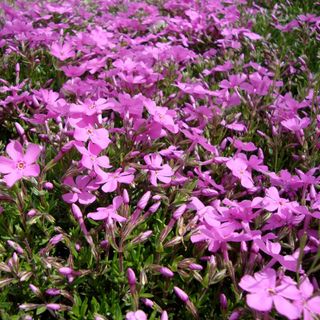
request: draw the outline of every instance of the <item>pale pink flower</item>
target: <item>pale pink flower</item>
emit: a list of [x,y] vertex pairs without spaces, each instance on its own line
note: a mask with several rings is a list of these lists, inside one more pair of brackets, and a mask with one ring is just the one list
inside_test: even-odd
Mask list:
[[242,289],[249,292],[247,295],[247,304],[253,309],[263,312],[267,312],[271,310],[273,305],[280,314],[285,316],[289,319],[298,319],[300,315],[299,308],[290,300],[299,300],[299,291],[291,278],[287,277],[283,277],[280,284],[277,286],[277,277],[275,269],[268,268],[260,272],[255,273],[254,276],[247,275],[243,276],[239,284]]
[[123,200],[121,196],[118,196],[113,199],[113,203],[107,207],[99,207],[96,212],[92,212],[88,214],[88,218],[90,218],[93,220],[105,220],[106,224],[111,225],[115,222],[113,221],[121,222],[125,222],[127,219],[118,214],[117,215],[117,211],[122,204],[123,204]]
[[75,52],[72,47],[69,43],[62,44],[58,43],[55,43],[51,46],[50,53],[57,58],[62,61],[69,59],[67,58],[71,58],[75,57]]
[[251,174],[252,173],[247,170],[248,169],[248,165],[247,164],[244,160],[240,158],[235,158],[237,159],[232,159],[227,162],[226,165],[232,172],[233,176],[239,178],[242,186],[248,189],[250,189],[254,187],[253,180]]
[[174,173],[170,166],[166,164],[162,166],[162,157],[158,154],[153,153],[155,154],[151,154],[144,156],[144,160],[146,163],[148,167],[148,171],[150,172],[150,181],[152,185],[157,186],[157,180],[158,180],[164,183],[170,183],[173,175],[174,175]]
[[74,132],[74,136],[75,140],[80,141],[87,142],[85,141],[90,140],[95,144],[104,149],[109,145],[111,141],[109,138],[109,134],[107,129],[103,128],[96,128],[91,125],[89,125],[83,128],[81,127],[76,127]]
[[105,176],[105,177],[102,182],[104,182],[102,189],[105,192],[112,192],[116,190],[118,185],[118,183],[130,184],[133,182],[135,169],[131,168],[125,171],[121,172],[123,170],[120,168],[115,171],[116,172],[108,173]]
[[40,173],[40,169],[39,165],[35,163],[40,155],[41,150],[40,146],[32,143],[28,144],[25,154],[24,154],[22,145],[16,140],[9,143],[6,148],[7,153],[11,159],[7,158],[3,156],[0,156],[0,172],[5,174],[4,180],[9,187],[12,187],[15,183],[17,181],[25,177],[37,177]]
[[83,176],[81,175],[76,177],[75,182],[73,178],[73,177],[70,176],[65,179],[63,183],[71,188],[70,192],[63,195],[62,196],[63,200],[68,203],[74,203],[78,201],[82,204],[88,204],[92,203],[96,200],[96,196],[92,195],[89,191],[97,190],[97,185],[93,182],[89,176]]

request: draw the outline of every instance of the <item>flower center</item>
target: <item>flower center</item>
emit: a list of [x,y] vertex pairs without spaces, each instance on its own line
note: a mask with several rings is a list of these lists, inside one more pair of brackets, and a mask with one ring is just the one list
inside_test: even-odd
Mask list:
[[93,132],[93,130],[91,129],[87,129],[87,132],[90,136]]
[[17,168],[21,170],[25,168],[25,163],[23,161],[19,161],[17,165]]
[[91,104],[90,106],[89,104],[89,109],[91,110],[95,108],[95,104]]
[[276,293],[275,289],[271,288],[268,288],[267,291],[269,293],[272,295],[275,295]]

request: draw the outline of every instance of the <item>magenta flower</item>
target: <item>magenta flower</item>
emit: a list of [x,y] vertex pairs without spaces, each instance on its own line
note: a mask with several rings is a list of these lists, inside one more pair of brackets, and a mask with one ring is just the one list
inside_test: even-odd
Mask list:
[[249,292],[247,296],[247,303],[250,308],[263,312],[269,312],[272,308],[273,304],[280,314],[285,316],[289,319],[298,319],[300,314],[299,308],[291,300],[299,300],[300,293],[295,284],[290,278],[284,276],[279,286],[277,283],[277,277],[275,269],[268,268],[260,272],[255,273],[254,276],[247,275],[243,276],[239,284],[242,289]]
[[118,183],[130,184],[133,182],[135,169],[133,168],[129,168],[128,170],[121,172],[123,170],[120,168],[115,171],[115,172],[111,173],[107,173],[102,181],[103,184],[102,189],[105,192],[112,192],[116,190],[118,185]]
[[106,224],[111,225],[115,222],[113,221],[121,222],[125,222],[126,218],[123,217],[118,214],[117,215],[117,211],[122,204],[123,204],[123,200],[121,196],[118,196],[113,199],[113,203],[107,207],[99,207],[96,212],[92,212],[88,214],[88,218],[90,218],[94,220],[105,220]]
[[7,153],[11,159],[7,158],[3,156],[0,156],[0,172],[5,174],[4,179],[8,187],[12,187],[15,183],[17,181],[25,177],[37,177],[40,173],[40,168],[38,164],[35,164],[40,154],[41,150],[41,146],[32,143],[28,144],[25,154],[24,154],[22,145],[16,140],[9,143],[6,148]]
[[111,141],[109,138],[109,134],[106,128],[94,128],[93,126],[89,125],[85,127],[84,128],[80,127],[76,127],[74,132],[74,136],[75,140],[85,142],[88,140],[90,140],[95,144],[104,149],[109,145]]
[[51,47],[50,51],[52,55],[62,61],[69,59],[67,58],[71,58],[75,57],[75,53],[70,44],[68,43],[63,44],[63,45],[58,43],[54,43]]
[[237,159],[232,159],[227,162],[226,165],[232,172],[233,176],[239,178],[242,186],[248,189],[250,189],[254,187],[253,180],[251,174],[252,173],[247,170],[248,166],[244,160],[240,158],[235,158]]
[[132,311],[126,314],[126,320],[147,320],[147,316],[142,310],[138,310],[136,311]]
[[295,304],[303,314],[303,319],[306,320],[311,320],[316,319],[317,316],[320,316],[320,296],[313,296],[314,289],[313,286],[308,278],[306,277],[301,283],[299,287],[301,296],[302,297],[294,302]]
[[170,183],[172,178],[171,178],[174,174],[174,173],[170,166],[166,164],[162,166],[162,157],[158,154],[153,153],[155,154],[151,154],[144,156],[144,160],[146,163],[148,167],[148,171],[150,172],[150,181],[152,185],[157,186],[157,180],[158,180],[164,183]]
[[281,121],[282,126],[283,126],[287,129],[295,133],[300,132],[304,129],[310,125],[311,121],[309,118],[306,117],[302,118],[296,117],[290,119]]
[[73,177],[70,176],[65,179],[63,183],[71,188],[70,192],[63,195],[62,196],[63,200],[68,203],[74,203],[78,201],[82,204],[88,204],[92,203],[96,200],[96,196],[92,195],[90,192],[98,189],[97,185],[93,182],[89,176],[83,176],[81,175],[76,177],[75,182],[73,178]]
[[98,156],[102,150],[101,147],[95,144],[90,141],[88,145],[88,149],[87,149],[81,144],[75,144],[75,145],[78,150],[82,155],[81,164],[86,168],[90,170],[94,170],[96,174],[102,177],[106,174],[101,168],[111,168],[111,165],[109,163],[109,158],[106,156]]
[[275,187],[271,187],[266,190],[266,195],[263,201],[264,208],[267,210],[273,212],[277,210],[279,214],[283,209],[294,209],[294,203],[288,201],[290,200],[283,198],[281,198],[278,191]]
[[179,131],[177,126],[174,121],[173,116],[175,112],[165,107],[160,107],[156,106],[155,102],[151,100],[147,100],[143,102],[149,113],[153,116],[153,120],[171,132],[176,134]]
[[79,104],[72,104],[70,108],[70,112],[72,113],[79,114],[83,114],[87,116],[99,115],[100,114],[105,110],[109,108],[109,107],[106,100],[101,98],[95,101],[94,101],[90,99],[86,99],[83,103]]

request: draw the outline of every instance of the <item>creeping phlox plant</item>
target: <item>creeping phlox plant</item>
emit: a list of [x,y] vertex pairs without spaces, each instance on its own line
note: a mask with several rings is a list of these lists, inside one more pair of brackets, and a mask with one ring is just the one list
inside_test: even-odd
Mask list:
[[4,320],[33,319],[125,319],[129,320],[166,319],[320,319],[320,167],[320,56],[320,4],[315,1],[227,0],[0,0],[0,300],[0,318]]

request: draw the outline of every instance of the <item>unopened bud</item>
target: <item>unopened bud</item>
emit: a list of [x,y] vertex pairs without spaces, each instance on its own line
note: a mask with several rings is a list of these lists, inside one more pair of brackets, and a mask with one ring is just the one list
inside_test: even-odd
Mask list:
[[15,125],[17,132],[20,136],[24,136],[25,135],[25,131],[21,125],[17,122],[15,122]]
[[55,245],[60,242],[63,238],[63,235],[61,234],[60,234],[53,236],[49,241],[49,242],[51,245]]
[[167,311],[164,310],[161,315],[161,316],[160,320],[168,320],[169,318],[168,319],[168,315]]
[[40,296],[41,296],[41,292],[39,288],[32,284],[29,284],[29,287],[35,295]]
[[83,219],[83,217],[82,213],[80,209],[76,204],[72,204],[72,210],[74,217],[78,220]]
[[24,253],[24,251],[19,244],[11,240],[8,240],[7,242],[9,246],[13,248],[17,253],[22,254]]
[[131,243],[135,245],[141,243],[145,241],[152,235],[152,231],[150,230],[147,231],[140,234],[140,235],[133,239]]
[[192,263],[190,264],[188,265],[190,266],[188,266],[190,270],[202,270],[203,268],[200,264]]
[[61,306],[58,304],[54,303],[50,303],[46,305],[47,308],[51,310],[56,311],[61,309]]
[[185,304],[189,299],[189,298],[187,294],[181,289],[180,288],[175,286],[174,289],[174,291],[178,298],[184,302]]
[[143,210],[146,206],[151,196],[151,192],[149,191],[147,191],[141,198],[138,203],[137,206],[139,209]]
[[174,275],[174,274],[169,268],[165,267],[161,267],[160,266],[159,271],[164,277],[172,278]]
[[123,200],[124,204],[129,204],[130,200],[128,192],[125,188],[123,191]]
[[186,204],[181,205],[176,211],[175,209],[175,212],[173,213],[173,217],[176,221],[177,220],[182,216],[185,211],[187,207]]
[[155,303],[151,300],[147,298],[143,298],[142,301],[147,307],[152,308],[154,304]]
[[136,284],[136,277],[134,271],[130,268],[127,269],[127,274],[128,282],[130,286],[135,286]]
[[227,310],[227,299],[225,295],[226,294],[221,293],[223,294],[220,294],[220,306],[222,310]]
[[45,190],[52,190],[54,187],[52,183],[50,182],[45,182],[43,186]]

